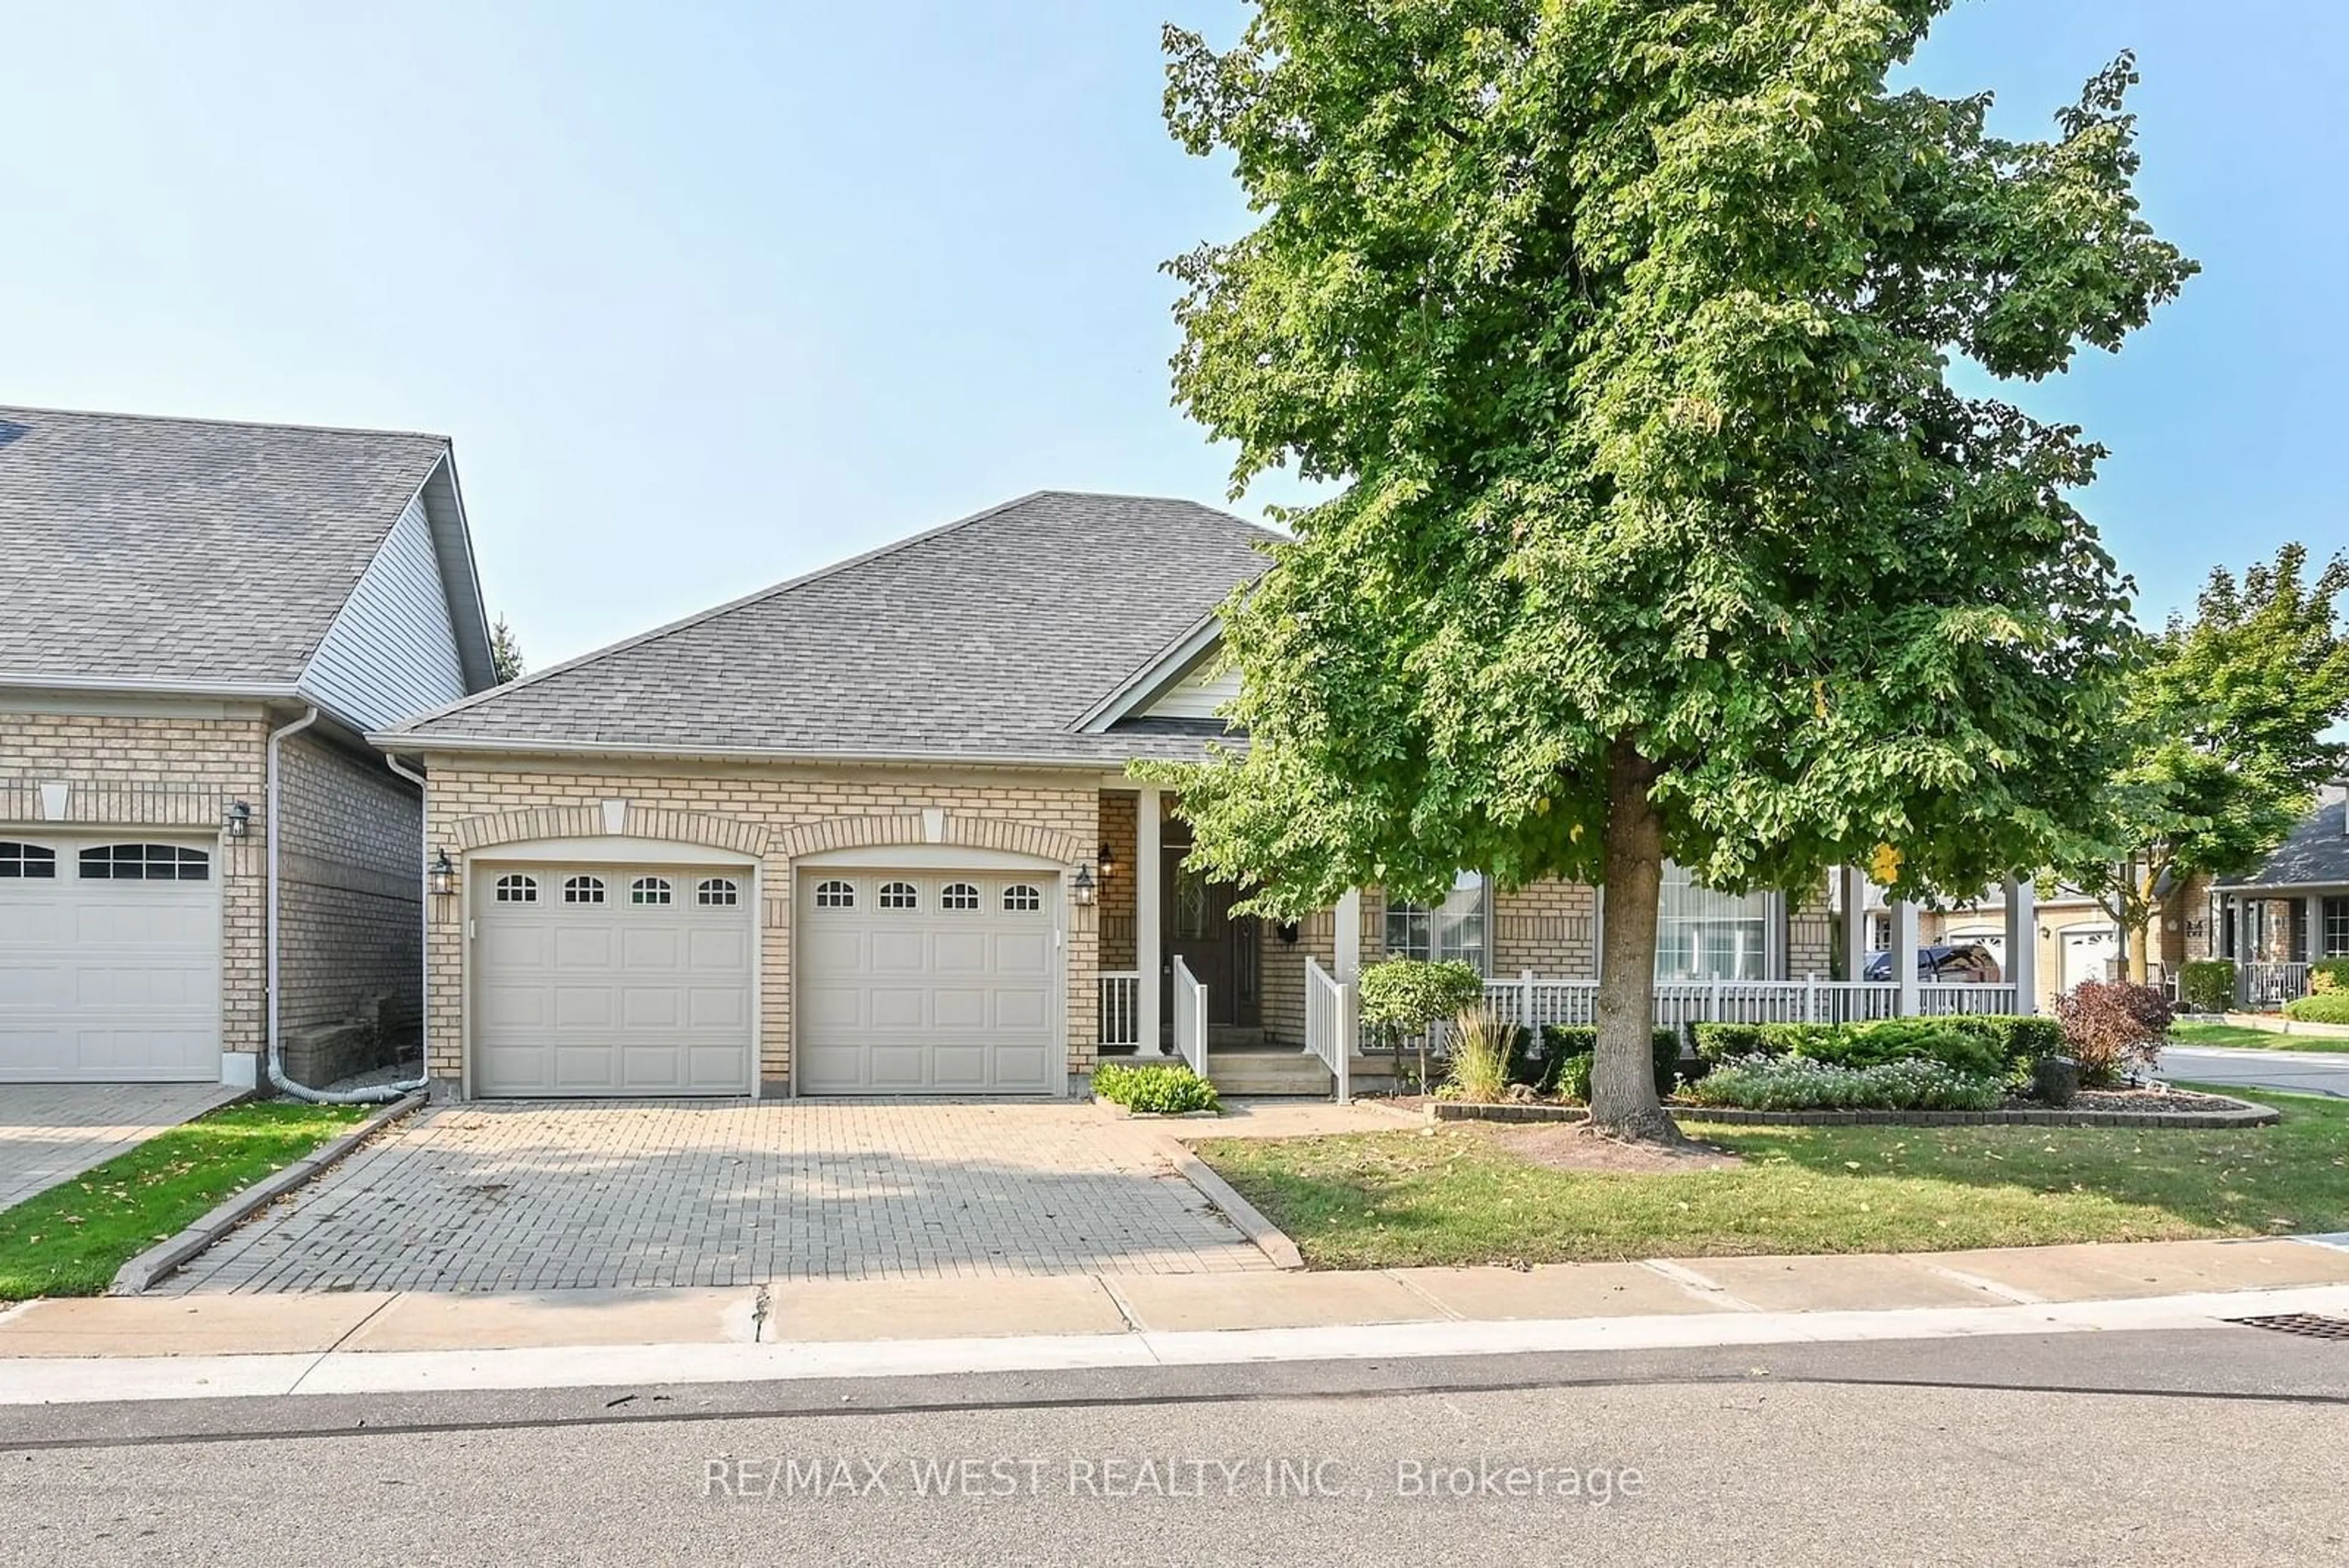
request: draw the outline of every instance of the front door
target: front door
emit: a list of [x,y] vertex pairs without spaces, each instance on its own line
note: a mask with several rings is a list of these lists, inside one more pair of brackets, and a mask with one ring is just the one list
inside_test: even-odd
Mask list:
[[1187,846],[1164,849],[1162,928],[1167,960],[1162,966],[1162,1017],[1172,1022],[1172,958],[1180,956],[1195,979],[1207,987],[1208,1023],[1218,1026],[1254,1027],[1260,1025],[1259,966],[1259,924],[1256,918],[1233,914],[1238,890],[1182,866]]

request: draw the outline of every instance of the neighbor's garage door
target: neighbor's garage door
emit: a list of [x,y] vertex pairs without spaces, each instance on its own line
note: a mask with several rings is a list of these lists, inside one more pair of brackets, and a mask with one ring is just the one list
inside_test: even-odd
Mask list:
[[751,1092],[751,976],[756,948],[753,901],[749,874],[705,867],[486,865],[473,868],[473,1094],[485,1096],[573,1096],[742,1095]]
[[818,869],[800,874],[794,967],[799,1035],[797,1086],[807,1094],[1050,1094],[1064,1086],[1064,1054],[1055,1028],[1057,878],[1042,873],[939,873]]
[[217,1081],[220,1075],[220,907],[214,857],[206,846],[44,836],[34,839],[0,836],[0,1083]]

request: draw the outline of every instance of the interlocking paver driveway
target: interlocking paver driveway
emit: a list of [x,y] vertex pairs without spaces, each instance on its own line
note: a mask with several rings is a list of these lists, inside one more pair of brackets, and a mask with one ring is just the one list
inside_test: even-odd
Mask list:
[[744,1284],[794,1278],[1237,1271],[1271,1264],[1165,1162],[1153,1134],[1082,1105],[735,1102],[468,1105],[434,1109],[377,1139],[319,1180],[248,1222],[163,1285],[166,1292],[340,1290],[523,1290]]
[[169,1084],[165,1085],[0,1085],[0,1210],[4,1210],[238,1096],[240,1091],[215,1084]]

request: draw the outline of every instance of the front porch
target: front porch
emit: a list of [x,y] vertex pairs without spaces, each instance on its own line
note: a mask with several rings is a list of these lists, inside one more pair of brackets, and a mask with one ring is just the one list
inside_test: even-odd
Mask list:
[[2273,1011],[2309,993],[2311,965],[2326,959],[2349,957],[2349,884],[2313,884],[2293,888],[2238,886],[2214,888],[2210,929],[2215,933],[2215,956],[2235,961],[2237,1005],[2247,1011]]

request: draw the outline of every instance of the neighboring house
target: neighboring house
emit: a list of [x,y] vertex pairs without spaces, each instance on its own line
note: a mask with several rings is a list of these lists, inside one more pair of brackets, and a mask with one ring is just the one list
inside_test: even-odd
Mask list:
[[449,442],[440,437],[0,408],[0,1082],[259,1081],[274,1015],[295,1081],[320,1081],[382,1063],[420,1019],[421,795],[362,736],[492,684],[488,636]]
[[2189,888],[2189,904],[2205,933],[2189,956],[2230,958],[2238,961],[2240,997],[2248,1005],[2271,1007],[2306,992],[2308,962],[2317,959],[2349,956],[2349,786],[2338,782],[2323,786],[2315,808],[2261,865],[2245,876],[2215,879],[2198,898]]
[[[1158,791],[1126,776],[1131,759],[1201,757],[1234,679],[1217,671],[1216,606],[1266,567],[1267,531],[1185,501],[1047,493],[1020,499],[624,642],[370,738],[428,774],[428,841],[452,871],[428,903],[429,1070],[442,1096],[1065,1094],[1081,1086],[1100,1054],[1165,1038],[1175,957],[1206,986],[1208,1026],[1225,1045],[1299,1043],[1308,957],[1359,962],[1389,951],[1470,961],[1493,974],[1592,975],[1600,902],[1590,888],[1556,883],[1500,893],[1470,877],[1438,908],[1385,904],[1373,888],[1294,927],[1234,914],[1237,892],[1182,867],[1186,828]],[[1674,876],[1665,892],[1660,974],[1735,979],[1827,973],[1829,932],[1823,901],[1715,895]]]
[[[2034,897],[2026,919],[2033,927],[2033,961],[2028,970],[2035,986],[2036,1012],[2051,1012],[2055,997],[2086,979],[2106,979],[2120,956],[2117,926],[2095,900],[2070,887],[2059,886],[2047,897]],[[1991,888],[1980,898],[1942,909],[1919,909],[1919,941],[1927,946],[1974,943],[1986,948],[2009,981],[2018,973],[2009,955],[2006,900],[2001,888]],[[1867,945],[1871,953],[1889,950],[1892,916],[1880,889],[1871,885],[1866,890]]]

